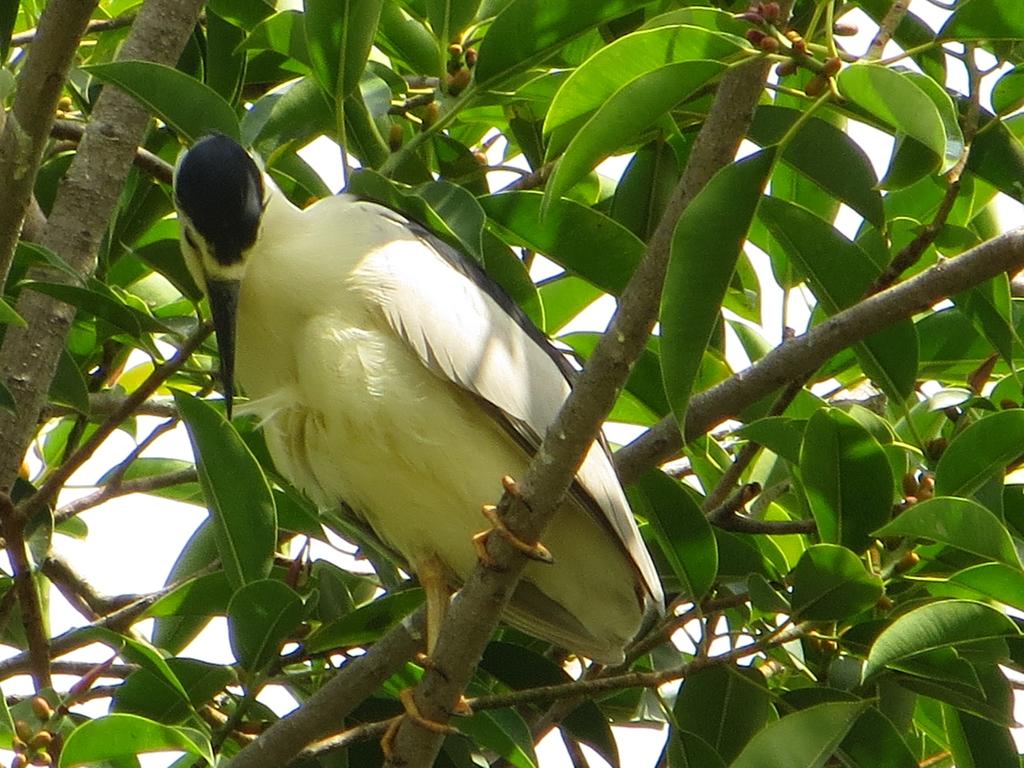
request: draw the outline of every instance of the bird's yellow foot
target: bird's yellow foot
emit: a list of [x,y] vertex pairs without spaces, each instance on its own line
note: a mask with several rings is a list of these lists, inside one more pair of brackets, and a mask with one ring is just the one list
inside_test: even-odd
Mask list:
[[[491,523],[492,527],[473,536],[473,543],[479,559],[489,567],[495,567],[495,563],[487,551],[487,539],[491,533],[495,532],[530,559],[547,564],[554,564],[554,559],[549,550],[540,541],[532,544],[525,542],[510,531],[500,517],[495,506],[491,505],[483,505],[482,512]],[[502,478],[513,484],[512,478]]]
[[[390,759],[393,753],[394,741],[402,721],[407,718],[420,727],[435,733],[446,735],[459,733],[458,729],[448,724],[428,719],[421,714],[415,702],[413,688],[405,688],[399,694],[399,698],[406,712],[393,718],[381,740],[381,748],[386,759]],[[459,705],[465,705],[464,699]],[[455,712],[460,708],[457,704]]]

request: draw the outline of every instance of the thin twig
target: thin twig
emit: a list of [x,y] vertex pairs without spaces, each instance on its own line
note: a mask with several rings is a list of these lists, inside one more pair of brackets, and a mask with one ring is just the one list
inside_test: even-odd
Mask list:
[[[158,181],[167,184],[171,184],[173,180],[173,166],[165,161],[157,155],[139,146],[134,159],[134,166]],[[76,144],[80,142],[85,134],[86,126],[84,122],[65,119],[56,119],[51,127],[50,134],[53,138],[69,141]]]
[[[128,13],[113,18],[92,20],[86,25],[84,35],[100,33],[123,28],[131,25],[135,17],[134,13]],[[38,29],[34,28],[23,32],[12,35],[10,42],[11,47],[20,47],[33,43],[38,33]]]
[[864,58],[869,61],[880,59],[886,46],[892,37],[909,8],[909,0],[895,0],[880,23],[879,28],[867,51]]
[[97,506],[113,498],[136,493],[151,493],[159,490],[197,481],[197,470],[193,467],[188,467],[183,469],[167,473],[123,481],[115,486],[105,485],[95,492],[68,503],[57,510],[54,514],[54,524],[63,523],[84,511]]
[[8,494],[0,493],[0,520],[5,541],[5,548],[12,565],[14,584],[21,610],[22,621],[28,642],[28,653],[34,685],[37,692],[51,686],[49,663],[49,640],[45,631],[39,596],[33,576],[30,556],[24,536],[27,515],[14,505]]

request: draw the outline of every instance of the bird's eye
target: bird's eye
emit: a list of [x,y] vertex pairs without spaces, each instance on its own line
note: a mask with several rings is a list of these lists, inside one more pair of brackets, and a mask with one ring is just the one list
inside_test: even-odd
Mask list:
[[185,238],[187,243],[191,249],[197,252],[200,251],[197,244],[190,229],[186,228],[184,231]]

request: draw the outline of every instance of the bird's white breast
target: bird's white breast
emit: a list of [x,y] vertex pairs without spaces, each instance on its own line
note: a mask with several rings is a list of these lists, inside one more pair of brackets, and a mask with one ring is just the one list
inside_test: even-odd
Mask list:
[[[434,258],[406,228],[376,207],[333,198],[300,212],[278,199],[268,210],[265,230],[275,237],[260,241],[247,268],[239,304],[237,380],[253,403],[247,408],[264,420],[268,446],[279,470],[318,503],[332,506],[342,499],[364,516],[380,537],[406,556],[414,567],[426,557],[438,555],[457,580],[467,578],[477,560],[469,537],[486,526],[479,508],[500,498],[502,475],[522,476],[528,462],[524,452],[469,392],[427,369],[408,342],[398,336],[384,317],[395,270],[407,258]],[[569,502],[559,513],[544,540],[556,559],[556,566],[529,565],[525,578],[572,613],[591,638],[560,628],[554,619],[514,609],[508,618],[531,631],[593,656],[612,660],[638,627],[641,613],[633,568],[613,534],[583,509]]]

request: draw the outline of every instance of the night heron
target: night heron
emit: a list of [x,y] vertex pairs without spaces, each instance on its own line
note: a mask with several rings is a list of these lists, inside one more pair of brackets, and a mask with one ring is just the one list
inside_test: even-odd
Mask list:
[[[502,495],[501,478],[520,476],[569,392],[572,370],[563,356],[470,258],[438,239],[420,225],[387,208],[345,195],[325,198],[303,210],[292,205],[234,140],[220,135],[203,138],[179,160],[174,180],[184,259],[209,298],[220,351],[224,392],[230,410],[233,377],[251,400],[245,409],[259,418],[276,468],[315,502],[326,507],[345,501],[389,547],[402,554],[428,593],[428,636],[433,640],[451,592],[470,574],[478,559],[470,538],[486,526],[480,507]],[[602,663],[617,663],[647,615],[662,608],[663,597],[656,570],[643,543],[603,441],[592,444],[568,495],[543,537],[554,563],[529,562],[503,618],[509,625]]]

